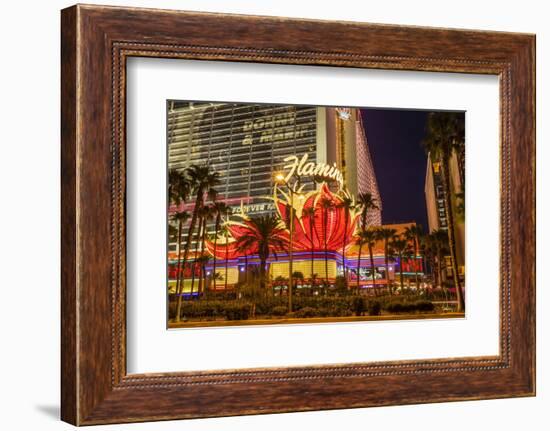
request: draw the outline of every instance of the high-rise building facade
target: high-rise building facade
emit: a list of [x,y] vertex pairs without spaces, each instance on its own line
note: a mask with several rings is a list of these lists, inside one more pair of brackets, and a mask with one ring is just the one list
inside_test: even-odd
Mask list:
[[[360,110],[292,105],[274,105],[231,103],[215,103],[168,101],[167,113],[168,168],[182,171],[194,164],[208,164],[212,169],[220,174],[221,184],[217,187],[218,199],[231,206],[234,213],[243,210],[249,215],[260,215],[274,212],[274,205],[271,199],[276,173],[284,170],[286,157],[295,156],[300,159],[306,155],[308,162],[321,163],[336,167],[342,172],[346,186],[352,195],[364,192],[371,193],[378,203],[379,209],[369,211],[369,225],[380,225],[382,207],[374,170],[364,131]],[[300,180],[305,192],[315,189],[317,185],[312,176],[303,176]],[[193,201],[182,205],[180,209],[193,210]],[[169,251],[175,252],[177,246],[173,241],[169,246]],[[213,233],[213,224],[209,223],[209,233]],[[188,241],[184,231],[183,242]],[[175,211],[176,207],[171,207],[168,212]]]
[[[463,166],[460,162],[461,158],[457,153],[453,151],[448,164],[449,168],[450,192],[452,196],[446,196],[442,167],[440,162],[436,161],[432,161],[430,155],[428,155],[425,184],[425,193],[429,232],[432,232],[440,229],[445,231],[449,228],[447,210],[447,204],[446,199],[450,199],[453,213],[455,239],[456,245],[455,250],[460,276],[464,276],[465,256],[465,220],[456,213],[457,195],[464,192],[464,183]],[[452,278],[452,270],[451,259],[447,255],[445,269],[447,278]]]

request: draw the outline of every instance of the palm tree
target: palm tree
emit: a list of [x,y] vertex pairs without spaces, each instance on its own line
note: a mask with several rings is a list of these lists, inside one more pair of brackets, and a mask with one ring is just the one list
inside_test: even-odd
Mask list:
[[413,225],[406,228],[404,232],[405,239],[409,241],[412,245],[413,249],[413,258],[415,277],[415,281],[416,289],[419,290],[419,282],[417,266],[417,257],[419,246],[420,239],[422,236],[422,229],[420,225]]
[[274,279],[274,284],[276,284],[278,286],[279,290],[279,296],[282,296],[282,286],[287,284],[287,278],[284,277],[280,275]]
[[180,282],[181,276],[180,278],[181,264],[181,255],[182,249],[181,245],[182,237],[183,224],[189,219],[189,213],[185,211],[181,211],[183,212],[178,212],[173,215],[172,218],[178,224],[177,233],[177,251],[178,255],[177,259],[176,282],[176,293],[180,294]]
[[[304,281],[304,274],[300,271],[294,271],[292,274],[293,283],[296,287],[297,289],[298,281],[300,281],[300,285],[302,285],[303,287]],[[294,286],[289,287],[295,291]]]
[[403,260],[411,256],[412,250],[408,241],[408,240],[399,236],[395,236],[392,240],[390,244],[391,249],[396,256],[399,260],[400,284],[401,291],[404,287],[403,272]]
[[457,219],[460,223],[464,223],[465,221],[465,195],[464,184],[461,184],[461,188],[459,193],[455,193],[455,208]]
[[[359,228],[359,237],[368,228],[367,224],[367,220],[368,212],[375,209],[379,208],[374,197],[373,197],[371,193],[365,192],[359,194],[357,198],[357,206],[361,208]],[[360,272],[360,262],[362,251],[362,247],[363,243],[359,240],[359,250],[357,272],[357,290],[359,290]]]
[[252,217],[248,220],[245,231],[241,237],[243,243],[250,242],[256,244],[260,261],[260,285],[261,289],[265,289],[266,281],[266,263],[271,254],[278,250],[284,250],[288,242],[284,237],[285,229],[278,219],[273,215],[263,215],[265,216]]
[[206,273],[206,266],[211,257],[206,254],[202,254],[202,255],[198,257],[197,262],[199,266],[199,285],[198,290],[199,296],[202,292],[203,299],[206,299],[207,284],[206,281],[207,276]]
[[170,169],[168,176],[168,198],[170,203],[175,205],[179,205],[183,201],[187,201],[191,192],[192,185],[191,184],[186,176],[180,172],[174,169]]
[[419,243],[419,247],[418,251],[422,258],[423,264],[422,269],[425,274],[430,274],[432,288],[437,286],[436,281],[436,276],[435,272],[436,266],[436,252],[433,238],[431,234],[423,234],[420,238]]
[[370,263],[371,267],[372,279],[374,291],[376,292],[375,270],[373,254],[373,249],[379,237],[378,235],[378,231],[374,229],[367,229],[361,231],[356,242],[359,246],[359,250],[357,266],[357,291],[359,291],[360,285],[360,268],[361,250],[363,245],[367,246],[369,253]]
[[[214,210],[212,205],[205,205],[201,210],[200,218],[201,222],[201,249],[200,272],[199,281],[198,292],[204,294],[206,283],[206,275],[204,270],[205,265],[209,258],[205,253],[205,245],[207,233],[207,225],[210,220],[214,217]],[[206,257],[206,263],[204,258],[202,257]]]
[[371,193],[365,192],[359,194],[357,198],[357,205],[361,208],[360,223],[360,229],[367,229],[367,218],[368,212],[372,210],[379,209],[378,205],[375,198],[373,197]]
[[445,254],[447,254],[449,250],[448,247],[448,236],[446,231],[442,229],[434,231],[429,235],[430,240],[430,244],[433,249],[434,256],[437,262],[437,285],[441,287],[442,282],[441,284],[442,265]]
[[389,272],[390,248],[390,242],[394,237],[397,231],[391,228],[378,228],[377,231],[379,239],[384,242],[384,249],[385,267],[386,279],[387,287],[391,295],[392,289],[390,281]]
[[[220,178],[218,173],[211,171],[210,166],[206,165],[191,165],[185,172],[191,189],[195,192],[195,204],[192,215],[190,224],[188,230],[187,240],[183,257],[183,267],[188,259],[193,234],[197,221],[199,212],[203,205],[205,193],[214,198],[215,192],[215,187],[220,184]],[[181,310],[182,299],[181,292],[179,292],[176,313],[176,321],[179,321],[179,317]]]
[[328,211],[331,209],[333,205],[331,200],[323,197],[320,201],[320,206],[322,210],[322,219],[324,243],[324,249],[325,271],[325,284],[328,288],[329,283],[328,278],[328,258],[327,239]]
[[350,211],[354,209],[355,205],[354,199],[345,192],[341,198],[340,204],[338,204],[338,208],[342,208],[344,211],[344,226],[346,226],[346,230],[343,236],[342,252],[343,266],[343,274],[347,282],[346,252],[346,248],[348,244],[347,227],[349,223]]
[[310,232],[309,233],[311,248],[311,268],[310,277],[312,285],[314,281],[313,279],[314,269],[314,228],[315,206],[310,206],[312,207],[305,208],[302,213],[302,217],[308,217],[310,221],[309,224],[309,228]]
[[249,279],[248,275],[249,271],[248,264],[248,255],[250,251],[256,244],[256,240],[251,236],[247,236],[243,237],[239,237],[237,240],[237,250],[239,253],[244,255],[245,261],[245,284],[248,285]]
[[436,112],[428,114],[427,127],[427,133],[423,144],[432,162],[440,162],[442,173],[445,207],[447,222],[447,231],[451,261],[454,283],[456,291],[458,306],[458,311],[464,311],[464,300],[458,270],[458,266],[456,252],[455,225],[452,204],[452,199],[449,163],[453,151],[462,152],[464,145],[464,125],[463,114],[456,113]]
[[[213,274],[216,274],[216,266],[217,260],[216,256],[218,235],[220,230],[221,225],[222,215],[227,214],[230,208],[223,202],[216,200],[214,200],[212,204],[212,208],[215,221],[215,229],[213,241],[214,242],[213,257]],[[217,280],[213,277],[214,283]]]
[[[222,229],[222,234],[224,237],[226,246],[225,249],[225,260],[224,264],[225,268],[224,279],[224,291],[227,291],[228,285],[228,266],[229,252],[229,248],[227,247],[228,243],[229,230],[227,226],[223,226]],[[227,216],[227,220],[229,220],[229,209],[226,214]]]

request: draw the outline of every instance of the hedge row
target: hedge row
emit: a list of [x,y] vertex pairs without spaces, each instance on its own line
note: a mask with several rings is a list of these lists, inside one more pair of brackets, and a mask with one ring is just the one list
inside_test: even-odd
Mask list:
[[[287,298],[263,298],[254,304],[249,301],[234,300],[230,301],[210,300],[204,301],[200,300],[184,301],[182,304],[180,317],[184,319],[201,319],[212,320],[221,318],[229,320],[248,320],[255,306],[256,316],[291,317],[303,318],[312,317],[344,317],[354,315],[359,316],[367,314],[373,316],[380,315],[383,310],[391,314],[419,312],[433,312],[435,307],[431,301],[414,299],[405,300],[395,297],[391,297],[376,299],[359,296],[352,297],[332,298],[317,297],[311,298],[294,298],[292,313],[288,313],[288,305]],[[175,316],[176,304],[172,302],[169,309],[170,317]]]

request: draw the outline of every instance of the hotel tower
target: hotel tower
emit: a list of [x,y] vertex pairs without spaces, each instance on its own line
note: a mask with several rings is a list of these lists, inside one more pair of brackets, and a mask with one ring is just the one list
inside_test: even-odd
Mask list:
[[[382,207],[375,174],[359,109],[287,105],[275,105],[232,103],[213,103],[168,101],[167,113],[168,168],[182,171],[193,164],[206,164],[219,173],[222,183],[216,188],[219,192],[218,199],[231,206],[234,213],[241,211],[241,203],[247,215],[260,215],[274,212],[274,205],[272,199],[275,173],[283,170],[284,159],[292,155],[302,158],[305,154],[310,162],[334,165],[342,172],[346,186],[352,195],[366,192],[371,193],[380,208],[369,212],[369,225],[380,225]],[[312,190],[317,186],[312,177],[305,177],[300,179],[305,191]],[[194,206],[190,203],[179,208],[191,211]],[[175,252],[177,246],[173,241],[169,246],[169,251]],[[214,226],[210,223],[209,230],[213,233]],[[169,213],[175,211],[176,207],[170,207]],[[183,242],[188,241],[184,235]]]

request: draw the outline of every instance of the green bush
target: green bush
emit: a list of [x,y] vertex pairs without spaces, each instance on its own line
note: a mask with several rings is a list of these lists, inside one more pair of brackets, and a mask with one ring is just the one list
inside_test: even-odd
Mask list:
[[352,309],[356,316],[360,316],[365,312],[367,308],[366,305],[366,299],[360,296],[354,296],[352,300]]
[[276,316],[283,316],[287,314],[288,308],[289,307],[281,305],[279,306],[275,306],[271,311],[271,315]]
[[369,301],[367,308],[368,310],[368,314],[371,316],[378,316],[381,314],[382,306],[380,302],[378,301]]
[[287,297],[274,296],[274,297],[269,296],[260,299],[255,302],[256,306],[256,315],[269,315],[273,314],[273,309],[277,307],[287,307],[288,300]]
[[317,315],[317,311],[315,308],[309,307],[304,307],[296,312],[296,317],[301,318],[305,318],[314,317]]
[[231,303],[226,305],[224,312],[225,316],[227,320],[248,320],[250,313],[250,304],[246,303]]
[[434,310],[434,306],[432,302],[424,300],[420,300],[412,302],[391,302],[387,304],[385,309],[390,313],[401,313],[424,312],[429,312]]
[[333,315],[333,310],[329,308],[325,307],[322,307],[317,309],[317,313],[319,317],[329,317]]
[[421,312],[429,312],[434,311],[435,308],[433,303],[431,301],[427,301],[425,300],[423,301],[417,301],[416,304],[417,310]]

